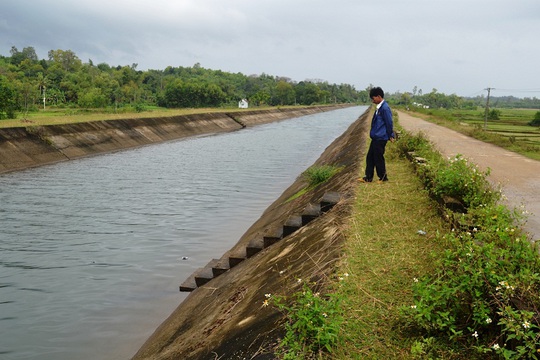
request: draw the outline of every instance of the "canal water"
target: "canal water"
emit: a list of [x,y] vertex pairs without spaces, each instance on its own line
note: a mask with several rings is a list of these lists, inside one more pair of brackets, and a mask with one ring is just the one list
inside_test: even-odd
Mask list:
[[178,291],[178,287],[192,272],[231,248],[248,228],[300,173],[312,164],[332,141],[342,134],[367,107],[353,107],[249,128],[234,132],[186,139],[0,175],[0,359],[13,360],[129,359],[156,328],[187,295]]

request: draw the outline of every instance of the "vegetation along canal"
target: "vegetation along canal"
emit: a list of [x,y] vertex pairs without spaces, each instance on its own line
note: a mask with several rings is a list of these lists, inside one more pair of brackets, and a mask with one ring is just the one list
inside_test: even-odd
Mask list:
[[352,107],[254,127],[230,133],[193,138],[0,175],[0,233],[0,357],[5,360],[24,359],[56,360],[73,359],[118,359],[131,357],[146,339],[183,299],[185,294],[178,292],[178,285],[196,269],[204,265],[212,258],[218,258],[235,243],[246,230],[298,175],[315,161],[325,148],[365,111],[366,107]]

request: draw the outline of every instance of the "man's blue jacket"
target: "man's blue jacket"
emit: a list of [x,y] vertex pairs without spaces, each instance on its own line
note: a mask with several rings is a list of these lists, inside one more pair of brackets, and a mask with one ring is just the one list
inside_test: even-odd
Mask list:
[[390,140],[390,138],[394,137],[393,128],[393,124],[392,113],[390,108],[388,104],[384,101],[381,106],[376,112],[373,117],[371,125],[370,138],[374,140]]

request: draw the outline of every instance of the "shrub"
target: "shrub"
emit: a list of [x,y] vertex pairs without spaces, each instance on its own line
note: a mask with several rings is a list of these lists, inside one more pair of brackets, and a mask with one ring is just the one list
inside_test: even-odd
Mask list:
[[422,172],[429,191],[436,196],[449,195],[462,200],[467,207],[467,214],[450,214],[453,219],[458,219],[459,225],[449,234],[438,238],[445,243],[448,249],[442,254],[435,272],[413,281],[414,304],[401,310],[406,319],[420,329],[424,341],[415,342],[411,351],[417,354],[431,353],[436,346],[451,347],[457,343],[462,348],[476,351],[483,357],[494,355],[506,359],[539,358],[540,336],[540,259],[535,248],[518,227],[524,216],[517,210],[513,211],[498,203],[501,193],[490,187],[486,179],[489,172],[481,172],[459,155],[448,163],[428,164]]
[[532,121],[528,123],[528,125],[533,126],[540,126],[540,111],[537,111],[535,115],[533,120]]
[[476,165],[471,163],[459,154],[454,158],[449,160],[448,163],[440,166],[433,175],[431,192],[438,198],[442,198],[442,196],[449,196],[461,201],[466,208],[476,207],[482,205],[494,204],[499,198],[499,193],[492,191],[492,186],[486,179],[490,172],[489,169],[484,172],[480,171]]
[[329,165],[325,165],[321,166],[313,166],[304,171],[303,175],[309,183],[310,186],[316,186],[329,180],[333,176],[341,170],[341,168]]
[[499,120],[501,115],[501,111],[496,109],[493,109],[489,111],[487,118],[490,120]]
[[[302,291],[295,293],[289,300],[283,297],[277,296],[272,297],[274,303],[279,309],[285,313],[287,320],[285,327],[286,333],[279,346],[279,352],[283,359],[293,359],[308,358],[313,355],[323,352],[331,352],[333,347],[338,343],[338,334],[343,318],[341,303],[341,299],[333,293],[326,295],[322,295],[318,291],[314,291],[304,282]],[[272,296],[268,293],[267,297]]]

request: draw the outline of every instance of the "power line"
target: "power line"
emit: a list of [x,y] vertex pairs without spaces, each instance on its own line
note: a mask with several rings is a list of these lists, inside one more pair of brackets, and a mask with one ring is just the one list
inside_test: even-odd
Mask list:
[[499,88],[496,90],[504,91],[521,92],[529,92],[536,93],[540,92],[540,89],[509,89]]

